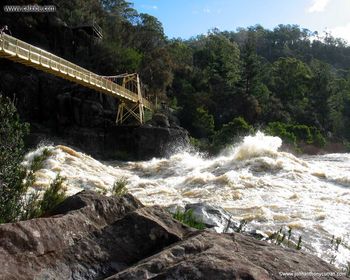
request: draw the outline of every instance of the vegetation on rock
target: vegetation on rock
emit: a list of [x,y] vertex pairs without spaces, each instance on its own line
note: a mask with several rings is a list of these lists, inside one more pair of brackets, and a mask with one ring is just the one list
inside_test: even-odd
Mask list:
[[29,129],[28,125],[20,121],[15,107],[11,100],[0,95],[0,178],[0,223],[10,222],[16,220],[20,213],[24,204],[23,195],[26,191],[31,181],[23,182],[26,177],[26,169],[20,164],[24,154],[24,146],[23,137],[28,133]]
[[178,208],[174,214],[173,213],[173,218],[193,228],[199,229],[200,230],[205,228],[205,224],[197,219],[196,218],[193,213],[193,209],[190,209],[186,211],[180,211]]
[[29,190],[35,185],[35,172],[43,167],[43,162],[52,154],[48,149],[44,149],[41,154],[34,157],[29,168],[25,168],[21,163],[24,155],[24,136],[29,132],[29,125],[21,122],[18,115],[15,107],[11,100],[0,95],[0,196],[0,223],[6,223],[38,217],[48,212],[64,200],[65,196],[62,185],[64,178],[58,175],[42,196],[37,192]]
[[128,182],[126,178],[123,177],[118,180],[115,181],[112,188],[112,195],[117,196],[121,196],[127,193],[127,184]]

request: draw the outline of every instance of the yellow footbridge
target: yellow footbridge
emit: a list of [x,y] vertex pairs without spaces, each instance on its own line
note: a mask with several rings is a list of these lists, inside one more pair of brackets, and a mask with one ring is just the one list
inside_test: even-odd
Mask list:
[[[111,96],[120,100],[116,120],[117,124],[122,124],[125,120],[131,116],[135,117],[140,124],[143,124],[145,120],[144,115],[144,108],[153,111],[153,107],[152,103],[142,96],[141,92],[140,81],[138,74],[127,74],[113,77],[123,78],[122,85],[118,84],[108,77],[99,75],[57,56],[39,48],[29,44],[7,34],[3,33],[0,36],[0,57],[6,58],[11,60],[40,70],[79,84],[85,87],[90,88],[107,95]],[[132,91],[128,87],[133,89]]]

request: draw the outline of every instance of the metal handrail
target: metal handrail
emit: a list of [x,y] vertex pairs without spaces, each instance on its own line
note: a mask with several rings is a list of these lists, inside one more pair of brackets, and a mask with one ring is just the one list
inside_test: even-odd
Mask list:
[[20,61],[30,62],[33,67],[38,65],[54,74],[59,74],[61,77],[72,80],[71,78],[75,79],[76,82],[83,84],[89,85],[109,95],[128,100],[134,103],[140,102],[145,107],[148,109],[153,110],[153,105],[148,100],[143,97],[140,99],[137,94],[109,80],[86,69],[64,59],[42,49],[31,45],[25,42],[4,33],[0,34],[0,56],[8,56],[17,58]]

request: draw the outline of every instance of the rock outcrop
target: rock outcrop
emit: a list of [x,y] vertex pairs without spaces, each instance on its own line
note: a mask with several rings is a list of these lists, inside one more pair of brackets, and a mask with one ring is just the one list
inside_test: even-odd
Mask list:
[[[336,276],[336,270],[332,266],[317,258],[293,249],[287,249],[254,239],[241,234],[220,234],[203,231],[205,232],[196,233],[186,239],[139,263],[119,273],[108,278],[108,280],[145,279],[212,279],[220,280],[229,279],[257,279],[261,280],[266,279],[316,279],[316,277],[310,277],[296,273],[334,273],[334,277],[330,277],[326,279],[345,279],[345,277]],[[287,273],[296,274],[286,278]]]
[[117,126],[113,125],[108,129],[101,129],[97,128],[93,129],[78,127],[67,128],[63,130],[59,138],[50,137],[48,139],[46,134],[41,133],[36,135],[35,139],[32,139],[32,146],[35,146],[42,141],[48,141],[57,145],[61,144],[70,146],[89,154],[95,158],[107,160],[147,160],[156,157],[165,157],[171,155],[176,149],[188,146],[189,140],[188,132],[184,129],[180,127],[162,127],[150,125],[138,126]]
[[91,192],[84,191],[68,199],[55,210],[53,216],[0,226],[0,279],[102,279],[107,276],[123,270],[141,260],[158,252],[163,248],[180,240],[191,230],[180,223],[171,219],[170,215],[159,207],[144,208],[141,203],[130,195],[119,198],[107,197]]
[[[220,234],[206,230],[198,231],[190,228],[173,219],[168,212],[157,206],[145,207],[129,194],[122,197],[106,197],[87,190],[67,199],[53,211],[51,216],[10,224],[0,225],[0,279],[315,279],[304,276],[286,277],[283,273],[303,272],[326,273],[338,273],[334,267],[314,256],[292,249],[286,249],[236,233]],[[326,279],[347,279],[340,276],[331,276]]]

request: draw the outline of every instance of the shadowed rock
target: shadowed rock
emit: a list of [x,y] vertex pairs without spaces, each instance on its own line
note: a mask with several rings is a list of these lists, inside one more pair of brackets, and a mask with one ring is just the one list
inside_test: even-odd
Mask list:
[[106,279],[109,280],[144,279],[213,279],[217,280],[224,279],[257,279],[261,280],[268,279],[320,279],[316,277],[302,275],[286,277],[283,273],[300,273],[304,272],[325,273],[334,273],[334,277],[329,277],[324,279],[347,279],[344,277],[336,276],[337,270],[332,266],[318,258],[305,253],[292,249],[287,249],[266,243],[238,233],[225,234],[221,234],[205,231],[193,235],[184,240],[141,262],[117,274]]
[[130,195],[119,198],[107,197],[91,192],[84,191],[66,200],[54,210],[55,216],[8,224],[0,225],[0,279],[99,279],[122,270],[150,255],[159,252],[162,248],[182,239],[185,233],[190,232],[188,228],[171,218],[169,214],[159,207],[146,208],[137,200]]

